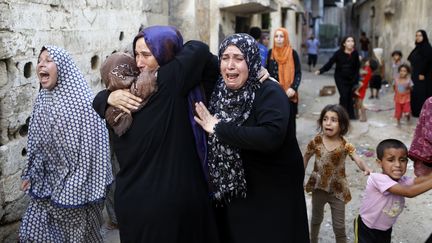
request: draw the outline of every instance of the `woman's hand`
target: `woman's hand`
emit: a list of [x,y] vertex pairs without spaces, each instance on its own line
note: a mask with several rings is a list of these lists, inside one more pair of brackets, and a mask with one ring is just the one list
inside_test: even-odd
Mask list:
[[130,110],[134,109],[138,109],[138,107],[142,101],[142,99],[138,97],[131,94],[128,89],[124,89],[122,90],[118,90],[114,91],[109,95],[108,100],[108,104],[120,109],[129,114],[131,114]]
[[270,75],[267,69],[262,66],[261,67],[261,68],[258,75],[259,79],[259,80],[261,83],[268,79],[270,76]]
[[20,188],[22,191],[25,191],[29,189],[30,185],[31,185],[30,180],[23,180]]
[[296,91],[294,89],[290,88],[288,88],[287,92],[286,90],[286,95],[289,97],[287,98],[291,98],[295,95]]
[[198,116],[194,116],[194,120],[207,132],[210,134],[214,133],[214,131],[215,125],[220,121],[214,116],[212,116],[206,107],[202,102],[199,102],[195,103],[195,109]]
[[423,75],[419,75],[419,80],[424,80],[425,78],[425,76]]

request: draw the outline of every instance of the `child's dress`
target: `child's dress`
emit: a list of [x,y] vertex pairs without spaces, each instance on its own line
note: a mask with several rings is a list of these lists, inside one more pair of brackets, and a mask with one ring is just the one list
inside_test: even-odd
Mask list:
[[413,83],[411,79],[402,80],[398,78],[398,79],[395,80],[394,88],[395,92],[394,96],[395,108],[395,117],[396,119],[400,119],[402,115],[402,113],[409,113],[411,112],[410,105],[410,89],[413,85]]
[[370,82],[370,86],[369,84],[370,88],[371,88],[375,89],[380,90],[382,85],[382,78],[380,74],[376,73],[376,70],[375,72],[372,76]]
[[307,146],[306,154],[311,155],[315,155],[314,169],[305,187],[306,192],[311,192],[318,189],[328,192],[344,202],[347,203],[352,199],[346,178],[345,167],[345,161],[348,155],[355,153],[355,147],[350,143],[349,143],[343,138],[342,144],[338,147],[331,151],[328,151],[324,145],[322,135],[318,134]]
[[358,93],[357,95],[359,99],[363,100],[366,94],[366,91],[368,87],[369,82],[372,76],[372,69],[369,67],[371,66],[365,66],[363,69],[364,73],[361,78],[361,81],[362,83],[358,91]]

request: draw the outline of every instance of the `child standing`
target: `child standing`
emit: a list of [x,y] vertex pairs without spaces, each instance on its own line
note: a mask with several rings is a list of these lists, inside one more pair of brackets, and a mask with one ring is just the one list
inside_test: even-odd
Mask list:
[[363,122],[367,121],[365,108],[363,102],[363,101],[365,97],[367,88],[373,72],[377,69],[378,65],[377,61],[373,59],[367,58],[364,64],[364,66],[360,73],[362,76],[359,84],[359,88],[355,91],[356,101],[356,107],[358,110],[359,115],[359,119],[362,123]]
[[360,169],[364,171],[367,176],[371,171],[368,166],[359,157],[355,152],[355,147],[346,141],[343,136],[348,132],[349,124],[349,118],[345,109],[339,105],[327,105],[322,111],[319,120],[317,121],[320,132],[308,145],[304,157],[304,164],[306,168],[310,158],[315,154],[315,162],[313,171],[305,187],[307,192],[312,192],[312,206],[311,229],[311,243],[316,243],[318,240],[319,229],[323,219],[324,207],[326,203],[330,203],[333,223],[333,230],[335,234],[336,242],[340,243],[347,241],[345,229],[345,206],[351,199],[345,172],[345,161],[347,156],[354,160]]
[[387,139],[380,142],[377,148],[377,161],[382,169],[382,173],[371,173],[368,179],[363,199],[361,204],[359,216],[354,221],[355,243],[390,243],[391,239],[392,225],[396,222],[397,218],[404,208],[405,197],[413,197],[432,189],[432,174],[415,178],[404,176],[407,167],[408,157],[407,147],[400,141],[395,139]]
[[373,51],[373,56],[376,61],[377,61],[378,65],[377,69],[373,72],[370,82],[371,96],[368,98],[373,99],[371,98],[379,99],[379,92],[381,88],[382,84],[382,77],[384,77],[385,71],[385,67],[383,57],[382,59],[383,49],[381,48],[374,48]]
[[391,55],[392,59],[392,82],[393,85],[395,81],[399,76],[399,67],[402,63],[402,52],[398,50],[394,50]]
[[410,67],[405,64],[401,64],[398,69],[399,73],[399,77],[395,79],[394,87],[395,95],[394,93],[395,111],[395,117],[397,121],[397,125],[400,126],[400,119],[404,114],[409,122],[410,118],[410,111],[411,113],[410,105],[410,101],[411,91],[413,84],[412,80],[409,77],[410,71]]

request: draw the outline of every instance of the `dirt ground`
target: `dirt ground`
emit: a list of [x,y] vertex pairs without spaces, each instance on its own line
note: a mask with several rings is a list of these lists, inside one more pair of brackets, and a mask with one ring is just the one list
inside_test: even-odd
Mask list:
[[[379,141],[386,138],[397,138],[409,146],[411,142],[417,119],[413,119],[408,123],[403,120],[401,128],[396,127],[396,122],[393,118],[393,93],[389,88],[383,87],[380,99],[366,100],[368,121],[364,123],[357,121],[352,122],[351,131],[346,138],[355,145],[360,155],[374,171],[380,171],[375,162],[375,148]],[[338,103],[338,94],[331,96],[319,97],[319,89],[325,85],[334,85],[332,73],[316,76],[304,69],[302,83],[299,90],[300,97],[299,112],[300,116],[297,120],[297,135],[300,146],[303,152],[307,144],[316,134],[316,121],[321,110],[326,104]],[[406,200],[405,208],[399,217],[397,223],[393,226],[392,242],[399,243],[423,243],[432,231],[432,210],[432,192],[427,192],[417,197]],[[346,206],[346,226],[348,242],[354,242],[353,235],[353,220],[358,213],[362,193],[366,184],[367,177],[363,175],[354,162],[348,159],[346,164],[346,168],[352,196],[352,200]],[[326,243],[335,242],[329,208],[327,204],[320,232],[320,242]],[[105,242],[114,243],[119,242],[118,230],[104,231]],[[306,171],[306,180],[308,179],[313,167],[313,157]],[[306,194],[309,219],[311,207],[311,195]],[[413,166],[410,160],[407,175],[413,176]]]
[[[358,153],[374,171],[380,171],[375,162],[375,148],[379,141],[386,138],[395,138],[404,142],[409,148],[417,121],[417,119],[413,119],[409,122],[403,121],[400,128],[396,127],[396,122],[393,118],[393,93],[390,88],[383,86],[379,99],[368,100],[369,92],[364,103],[368,109],[367,112],[368,122],[355,121],[351,123],[351,132],[346,136],[347,140],[355,145]],[[301,99],[299,110],[300,116],[297,120],[297,135],[301,149],[304,151],[307,144],[316,132],[316,121],[321,110],[326,104],[337,103],[339,97],[337,93],[333,96],[319,97],[319,89],[325,85],[334,85],[332,73],[316,76],[308,71],[303,71],[303,77],[299,92]],[[393,229],[392,242],[399,243],[415,243],[424,242],[432,232],[431,224],[432,220],[432,192],[427,192],[414,198],[407,198],[405,207]],[[354,162],[348,159],[346,163],[346,170],[352,196],[352,200],[346,205],[346,225],[348,242],[354,242],[353,225],[353,220],[358,213],[362,194],[368,177],[363,175]],[[320,242],[335,242],[332,227],[330,209],[327,204],[320,232]],[[313,167],[314,157],[309,162],[306,172],[305,182],[308,179]],[[413,164],[410,160],[406,175],[413,176]],[[311,207],[311,195],[306,194],[309,218]]]

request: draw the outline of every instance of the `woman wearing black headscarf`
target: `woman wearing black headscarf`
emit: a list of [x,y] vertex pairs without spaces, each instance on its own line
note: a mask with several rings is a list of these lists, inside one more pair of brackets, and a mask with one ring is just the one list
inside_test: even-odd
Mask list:
[[309,241],[306,207],[303,189],[304,170],[301,153],[297,143],[294,125],[295,117],[290,116],[290,105],[287,95],[277,82],[267,80],[262,83],[258,82],[257,73],[260,67],[260,57],[259,50],[253,38],[246,34],[233,34],[222,42],[219,51],[219,64],[221,76],[217,82],[209,104],[209,110],[201,103],[197,105],[197,121],[209,134],[209,175],[213,191],[213,197],[217,204],[225,206],[216,208],[221,236],[221,242],[252,243],[270,242],[274,243],[291,242],[301,243]]
[[412,69],[411,78],[414,84],[413,89],[411,92],[411,109],[413,117],[418,117],[423,104],[426,99],[432,95],[432,48],[429,42],[427,34],[424,30],[418,30],[416,33],[415,47],[408,57],[409,62],[410,61]]

